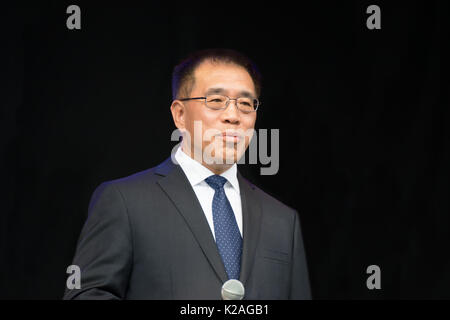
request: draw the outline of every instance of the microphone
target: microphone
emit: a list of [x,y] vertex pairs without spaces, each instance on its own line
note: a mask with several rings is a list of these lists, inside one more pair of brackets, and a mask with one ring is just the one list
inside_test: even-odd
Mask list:
[[221,291],[222,299],[225,300],[242,300],[245,294],[245,290],[243,284],[238,280],[234,279],[230,279],[223,284]]

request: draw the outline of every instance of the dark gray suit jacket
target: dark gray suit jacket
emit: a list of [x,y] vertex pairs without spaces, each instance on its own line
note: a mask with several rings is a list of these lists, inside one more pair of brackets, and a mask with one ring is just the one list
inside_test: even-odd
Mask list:
[[[73,263],[81,268],[81,289],[66,289],[63,299],[221,299],[221,286],[227,279],[226,272],[207,221],[199,202],[181,167],[173,163],[170,158],[155,167],[118,180],[103,183],[95,190],[90,203],[88,217],[80,235]],[[238,178],[241,194],[243,221],[243,252],[240,281],[245,285],[245,299],[311,299],[306,261],[298,213],[262,191],[243,178],[238,170]]]

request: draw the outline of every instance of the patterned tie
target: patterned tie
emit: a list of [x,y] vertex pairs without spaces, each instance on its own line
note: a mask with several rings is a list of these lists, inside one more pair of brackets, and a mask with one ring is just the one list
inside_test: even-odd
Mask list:
[[212,206],[213,219],[216,242],[219,252],[221,256],[229,279],[239,279],[242,250],[242,239],[231,204],[226,196],[223,185],[227,182],[226,178],[219,175],[212,175],[204,180],[215,190]]

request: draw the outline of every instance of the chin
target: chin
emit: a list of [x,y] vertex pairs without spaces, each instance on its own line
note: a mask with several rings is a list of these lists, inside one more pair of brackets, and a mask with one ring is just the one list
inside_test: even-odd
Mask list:
[[221,159],[222,163],[227,164],[232,164],[238,161],[238,153],[236,149],[237,148],[232,146],[230,147],[225,147],[223,148],[223,152],[221,156]]
[[237,161],[236,157],[230,156],[232,157],[212,157],[214,158],[210,160],[213,164],[220,165],[231,165],[237,162]]
[[203,160],[206,160],[207,163],[217,165],[231,165],[237,162],[236,152],[227,156],[229,157],[220,155],[211,157],[207,157]]
[[222,159],[222,163],[225,164],[231,165],[237,162],[236,158],[232,157],[233,158],[226,158]]
[[[238,149],[243,148],[238,144],[233,144],[220,144],[214,146],[212,154],[208,154],[208,152],[204,153],[204,160],[207,164],[224,165],[222,164],[231,165],[237,162],[244,153]],[[204,151],[207,148],[205,147]]]

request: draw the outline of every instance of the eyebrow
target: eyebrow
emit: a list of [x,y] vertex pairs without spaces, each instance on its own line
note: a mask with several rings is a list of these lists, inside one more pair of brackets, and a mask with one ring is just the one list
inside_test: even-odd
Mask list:
[[[225,95],[226,91],[225,89],[221,88],[211,88],[206,91],[205,95],[214,94],[220,94]],[[238,97],[245,97],[254,98],[254,96],[251,92],[244,90],[239,92]]]

